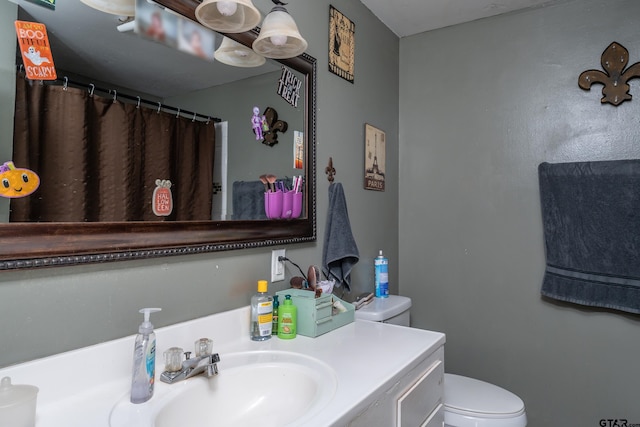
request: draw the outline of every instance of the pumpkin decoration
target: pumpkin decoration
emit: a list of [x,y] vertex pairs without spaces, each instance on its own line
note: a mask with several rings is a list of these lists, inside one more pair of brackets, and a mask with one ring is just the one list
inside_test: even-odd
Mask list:
[[0,196],[8,198],[18,198],[25,197],[36,191],[40,183],[40,178],[34,171],[23,168],[16,168],[12,161],[8,161],[0,166]]

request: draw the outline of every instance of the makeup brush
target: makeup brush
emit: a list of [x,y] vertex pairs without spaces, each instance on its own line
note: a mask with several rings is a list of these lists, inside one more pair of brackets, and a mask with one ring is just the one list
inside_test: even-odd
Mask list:
[[269,190],[269,184],[268,182],[265,174],[264,174],[259,177],[260,180],[263,184],[265,188],[265,192],[268,192]]
[[267,174],[266,176],[266,180],[267,180],[272,191],[276,192],[275,183],[277,179],[277,177],[276,176],[271,174]]

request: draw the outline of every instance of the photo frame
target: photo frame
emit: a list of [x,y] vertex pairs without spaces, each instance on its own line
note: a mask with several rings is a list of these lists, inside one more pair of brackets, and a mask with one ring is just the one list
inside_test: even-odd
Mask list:
[[348,18],[332,6],[330,4],[329,33],[329,71],[354,84],[355,48],[355,23]]
[[386,150],[386,137],[385,132],[369,124],[365,124],[365,145],[364,180],[364,188],[368,190],[385,191]]

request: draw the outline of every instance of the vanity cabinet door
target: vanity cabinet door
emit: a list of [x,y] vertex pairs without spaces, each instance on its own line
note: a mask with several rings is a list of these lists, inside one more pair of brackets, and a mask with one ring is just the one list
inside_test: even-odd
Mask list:
[[438,407],[442,402],[442,398],[444,391],[444,363],[440,360],[436,360],[424,374],[417,379],[415,383],[404,392],[397,400],[397,426],[402,427],[410,427],[439,425],[431,423],[438,417],[432,417],[438,412]]
[[439,404],[429,417],[420,427],[444,427],[444,406],[441,404]]

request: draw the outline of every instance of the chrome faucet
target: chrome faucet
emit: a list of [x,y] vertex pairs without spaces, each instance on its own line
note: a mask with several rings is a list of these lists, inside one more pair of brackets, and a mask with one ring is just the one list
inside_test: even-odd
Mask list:
[[204,375],[208,378],[212,377],[218,374],[218,369],[217,364],[220,360],[218,353],[210,354],[203,354],[194,358],[190,358],[191,352],[184,352],[185,360],[183,361],[180,369],[175,371],[164,370],[160,376],[160,380],[166,383],[171,384],[199,375]]

